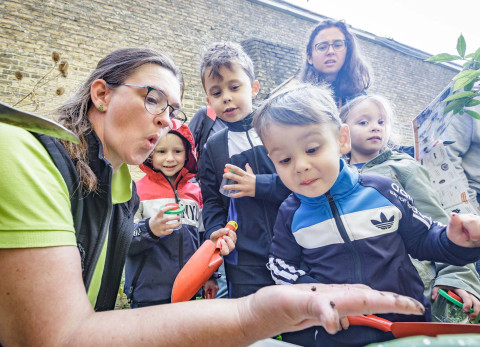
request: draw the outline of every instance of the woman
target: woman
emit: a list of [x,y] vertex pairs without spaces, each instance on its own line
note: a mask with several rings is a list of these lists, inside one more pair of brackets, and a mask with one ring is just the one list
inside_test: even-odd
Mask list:
[[339,108],[347,101],[359,95],[364,94],[366,89],[370,86],[371,79],[368,65],[360,53],[356,39],[343,21],[326,20],[317,25],[311,32],[309,38],[306,48],[306,57],[298,78],[300,82],[306,82],[315,84],[322,83],[327,83],[331,85],[334,93],[334,98]]
[[[206,345],[247,344],[283,331],[301,329],[313,324],[325,326],[332,334],[340,329],[339,317],[351,314],[382,312],[422,313],[423,309],[416,301],[363,288],[303,285],[287,289],[266,288],[251,296],[236,300],[209,300],[122,311],[94,312],[112,309],[127,248],[133,232],[133,217],[138,201],[126,164],[137,165],[145,160],[161,137],[184,122],[184,114],[179,110],[183,89],[181,71],[165,55],[149,49],[128,48],[116,51],[101,60],[88,79],[60,110],[60,122],[80,137],[80,145],[59,142],[49,137],[37,136],[20,128],[0,123],[0,151],[5,164],[0,167],[0,302],[0,345],[80,345],[109,346],[117,344],[128,345]],[[235,234],[221,229],[215,232],[217,236],[223,236],[222,253],[227,254],[234,248]],[[57,165],[62,160],[75,170],[70,177]],[[221,322],[220,329],[205,329],[205,321]],[[73,183],[67,183],[66,177],[73,178]]]

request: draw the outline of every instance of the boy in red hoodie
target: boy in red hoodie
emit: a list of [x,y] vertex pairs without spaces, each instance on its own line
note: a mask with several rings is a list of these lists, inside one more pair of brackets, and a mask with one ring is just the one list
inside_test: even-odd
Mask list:
[[[125,268],[125,292],[131,303],[132,308],[167,303],[171,301],[171,293],[174,281],[179,271],[198,248],[200,244],[199,229],[201,225],[201,210],[203,206],[200,188],[189,180],[197,174],[197,163],[194,151],[194,142],[192,134],[186,125],[182,125],[178,130],[172,130],[163,138],[159,141],[151,155],[139,168],[147,174],[136,183],[141,202],[135,217],[135,229]],[[173,207],[161,207],[173,203],[185,207],[182,217],[166,213]],[[211,290],[214,297],[218,288],[216,280],[212,279],[207,282],[206,287]]]

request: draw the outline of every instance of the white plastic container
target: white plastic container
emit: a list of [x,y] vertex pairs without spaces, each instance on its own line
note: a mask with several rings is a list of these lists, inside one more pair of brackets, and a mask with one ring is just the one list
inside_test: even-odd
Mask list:
[[[183,205],[175,204],[177,203],[167,203],[169,204],[162,205],[161,208],[168,207],[172,206],[174,209],[169,210],[164,213],[167,215],[177,215],[179,216],[179,220],[175,220],[167,222],[166,224],[174,224],[180,221],[181,222],[185,208]],[[178,230],[181,228],[181,224],[179,227],[175,228],[172,229],[174,230]]]
[[[226,185],[230,185],[237,184],[237,182],[231,179],[228,179],[224,177],[220,185],[219,192],[224,195],[228,197],[230,197],[231,194],[234,193],[238,192],[238,190],[228,190],[224,189],[225,184]],[[225,168],[224,171],[224,173],[235,173],[234,171],[227,168]]]

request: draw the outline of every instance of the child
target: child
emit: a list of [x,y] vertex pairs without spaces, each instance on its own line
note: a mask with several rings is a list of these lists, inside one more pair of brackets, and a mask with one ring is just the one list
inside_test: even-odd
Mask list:
[[200,158],[205,144],[210,136],[219,131],[223,129],[227,126],[225,122],[219,117],[218,118],[213,109],[210,105],[205,106],[207,107],[202,107],[197,111],[189,122],[188,126],[193,135],[195,140],[196,148],[197,158]]
[[[465,114],[454,116],[442,135],[441,139],[445,141],[450,141],[454,142],[445,147],[447,154],[455,168],[455,170],[467,186],[467,198],[472,207],[476,207],[479,215],[480,213],[480,174],[478,168],[478,162],[480,158],[480,120],[469,115]],[[475,112],[480,112],[480,106],[468,109]],[[476,270],[480,273],[480,261],[476,265]]]
[[[227,123],[227,128],[219,131],[208,139],[200,160],[199,180],[204,202],[203,218],[205,229],[205,237],[212,239],[212,231],[224,226],[229,219],[237,221],[239,226],[237,232],[238,237],[234,251],[224,259],[229,294],[231,298],[246,296],[267,285],[274,284],[265,264],[268,259],[268,252],[273,233],[273,226],[280,204],[290,194],[276,174],[273,163],[269,160],[263,145],[251,125],[253,108],[252,101],[259,91],[259,84],[254,75],[253,63],[239,44],[227,42],[213,44],[206,49],[201,66],[201,78],[208,102],[218,116]],[[227,190],[231,188],[239,191],[228,198],[219,192],[225,166],[236,173],[226,173],[225,177],[233,179],[239,184],[226,186]]]
[[[393,110],[388,100],[379,95],[359,96],[340,109],[340,117],[342,122],[348,125],[351,138],[351,151],[346,157],[350,164],[355,166],[360,173],[378,174],[391,178],[412,197],[417,208],[437,221],[447,224],[448,218],[440,203],[436,192],[431,185],[427,170],[410,156],[391,149],[390,135],[391,127],[394,116]],[[474,268],[474,264],[470,264],[464,267],[460,267],[426,261],[420,262],[414,258],[413,262],[422,278],[425,286],[425,297],[435,300],[438,295],[438,288],[447,286],[454,290],[463,300],[465,310],[469,311],[473,305],[474,309],[471,315],[472,321],[480,311],[480,301],[473,294],[480,296],[480,282]]]
[[[193,136],[186,125],[182,125],[178,130],[170,130],[168,134],[159,141],[150,157],[140,167],[147,175],[137,182],[137,190],[141,201],[140,206],[135,216],[136,223],[133,238],[126,261],[125,274],[125,292],[131,303],[132,308],[162,304],[171,302],[171,293],[174,281],[179,271],[197,249],[200,243],[199,228],[201,221],[202,198],[199,187],[189,181],[197,172],[197,164],[195,155],[193,150],[194,146]],[[182,204],[186,208],[180,221],[178,216],[164,214],[173,207],[161,207],[169,203]],[[214,279],[206,284],[215,297],[217,287]],[[182,226],[178,231],[172,229]],[[169,221],[174,223],[166,225]]]
[[[282,181],[293,192],[283,203],[278,214],[267,266],[277,284],[310,282],[333,283],[362,283],[379,290],[386,290],[414,297],[423,302],[427,309],[425,315],[419,317],[395,315],[384,315],[387,319],[395,321],[430,320],[430,304],[423,295],[423,283],[409,259],[407,251],[417,258],[437,260],[462,265],[478,259],[479,249],[469,249],[479,245],[480,229],[480,218],[472,215],[453,215],[448,228],[423,215],[413,206],[411,198],[390,179],[374,175],[360,175],[348,167],[340,155],[350,152],[350,137],[348,125],[341,124],[336,106],[330,94],[325,88],[308,85],[299,86],[280,94],[265,103],[257,112],[254,123],[255,128],[263,141]],[[315,340],[323,346],[332,345],[364,345],[372,342],[392,339],[393,335],[371,328],[355,326],[332,336],[319,327]],[[342,319],[342,325],[348,328],[348,323]],[[304,269],[299,268],[303,261]]]

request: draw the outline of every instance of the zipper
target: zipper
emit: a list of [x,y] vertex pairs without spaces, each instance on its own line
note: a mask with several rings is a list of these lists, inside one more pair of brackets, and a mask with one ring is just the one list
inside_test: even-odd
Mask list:
[[[270,224],[268,216],[268,212],[266,208],[265,203],[262,202],[262,205],[265,218],[264,219],[266,226],[268,232],[267,233],[269,239],[269,243],[271,243],[273,238],[273,229]],[[252,149],[253,155],[254,153],[255,169],[258,174],[260,171],[258,164],[258,159],[256,151],[252,141],[249,135],[249,131],[247,129],[246,132],[247,139]]]
[[133,292],[135,288],[139,277],[142,271],[146,261],[147,255],[148,254],[144,254],[141,261],[139,266],[135,274],[129,289],[127,297],[128,299],[128,303],[131,303],[133,300]]
[[[122,262],[109,262],[108,254],[108,247],[107,250],[107,256],[105,265],[109,270],[107,274],[105,289],[103,292],[102,301],[98,301],[103,304],[102,310],[114,306],[119,288],[117,283],[120,283],[124,265],[132,235],[130,232],[125,232],[116,234],[117,239],[112,249],[116,259],[122,259]],[[127,219],[134,218],[130,214]],[[122,230],[121,225],[118,230]],[[123,208],[122,206],[118,206],[118,208]],[[125,222],[122,219],[122,224]]]
[[[183,267],[183,234],[182,227],[179,231],[179,242],[178,246],[179,254],[179,258],[178,262],[180,271]],[[159,171],[157,171],[161,174],[162,174],[171,187],[173,191],[176,203],[179,204],[181,200],[177,190],[179,184],[181,180],[181,177],[177,182],[176,187],[174,187],[174,186],[163,172]]]
[[354,275],[355,277],[353,283],[364,283],[361,268],[361,262],[360,257],[358,252],[355,248],[347,233],[344,225],[341,219],[336,204],[329,190],[326,194],[327,199],[337,227],[339,231],[341,236],[345,243],[353,259],[354,265]]
[[[110,222],[112,211],[112,204],[109,204],[106,213],[105,218],[99,218],[103,224],[99,231],[101,234],[101,239],[96,242],[95,248],[93,252],[91,260],[88,264],[86,262],[85,267],[87,270],[84,277],[85,285],[87,292],[88,292],[91,282],[96,266],[92,266],[92,264],[96,264],[101,252],[104,245],[105,239],[109,229],[104,227],[107,220],[110,224]],[[112,170],[109,170],[109,178],[111,183],[112,174]],[[107,194],[111,193],[111,187],[109,187]]]
[[[182,227],[178,230],[179,234],[179,261],[179,272],[183,267],[184,250],[183,247],[183,227]],[[180,182],[180,178],[177,183],[175,189],[172,184],[172,189],[174,190],[175,200],[177,204],[179,204],[181,200],[178,193],[178,186]]]

